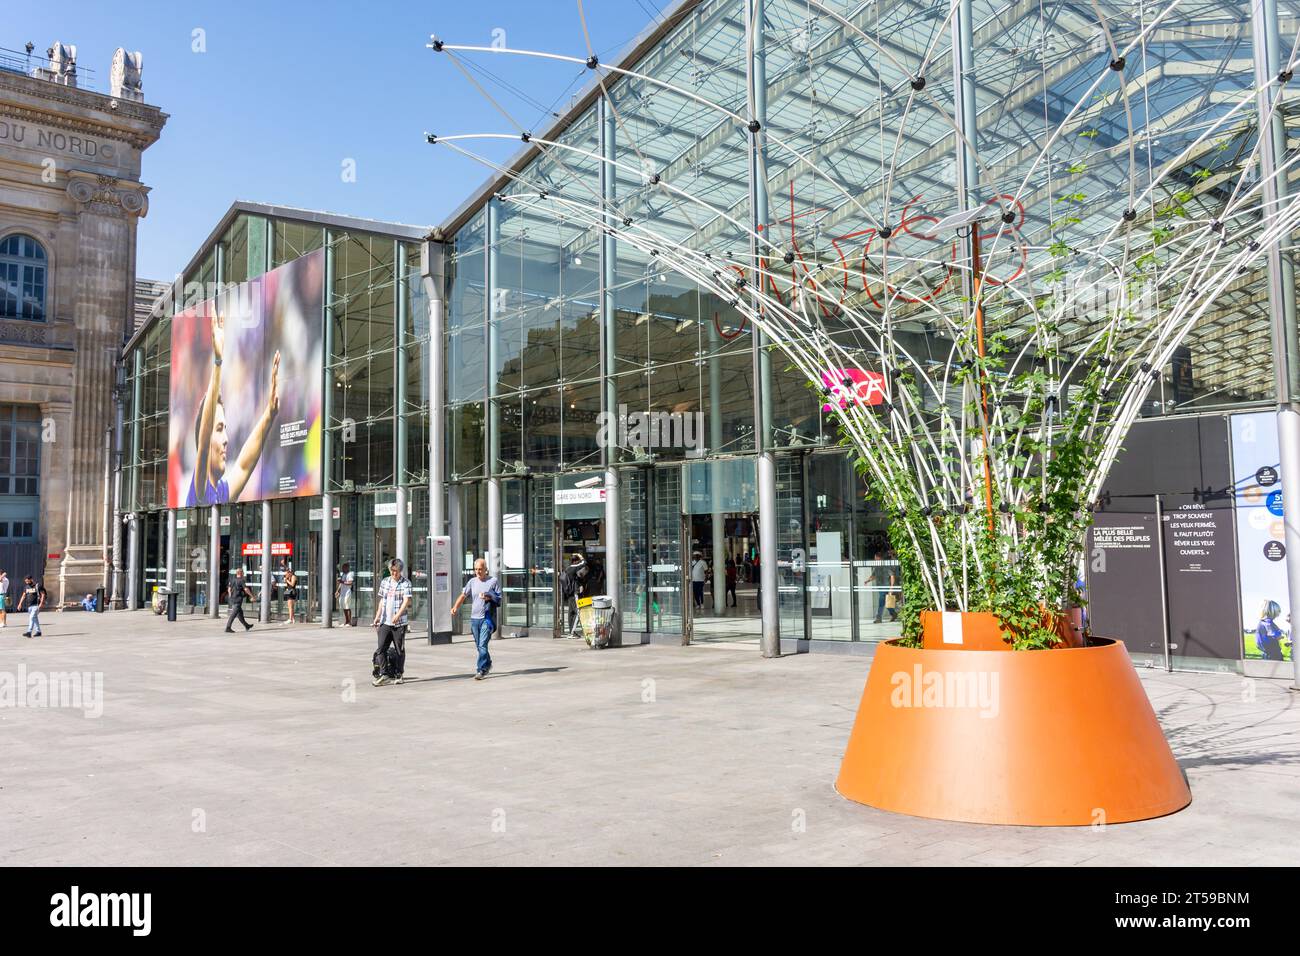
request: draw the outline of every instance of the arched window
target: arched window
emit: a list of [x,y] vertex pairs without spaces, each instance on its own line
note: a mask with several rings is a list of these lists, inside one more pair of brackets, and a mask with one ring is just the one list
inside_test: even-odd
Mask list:
[[47,273],[47,258],[43,246],[29,235],[15,234],[0,240],[0,318],[17,318],[45,321]]

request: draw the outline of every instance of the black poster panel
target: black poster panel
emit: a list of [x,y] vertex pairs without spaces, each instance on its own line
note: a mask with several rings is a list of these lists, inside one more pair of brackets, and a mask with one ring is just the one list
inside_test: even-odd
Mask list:
[[1229,428],[1225,415],[1141,421],[1135,424],[1103,490],[1104,507],[1088,540],[1090,619],[1095,634],[1121,637],[1132,652],[1161,652],[1162,631],[1160,581],[1154,538],[1145,542],[1137,529],[1154,528],[1155,495],[1160,493],[1165,512],[1165,557],[1172,651],[1173,655],[1232,660],[1239,657],[1238,591],[1235,528],[1229,461]]
[[1234,513],[1231,502],[1219,500],[1198,504],[1184,504],[1168,511],[1164,514],[1166,573],[1169,600],[1171,640],[1174,655],[1231,660],[1240,657],[1240,625],[1237,610],[1238,595]]
[[1088,615],[1091,632],[1098,636],[1122,640],[1130,652],[1162,654],[1163,628],[1160,599],[1159,562],[1156,549],[1156,522],[1153,514],[1138,514],[1111,511],[1099,513],[1088,535]]

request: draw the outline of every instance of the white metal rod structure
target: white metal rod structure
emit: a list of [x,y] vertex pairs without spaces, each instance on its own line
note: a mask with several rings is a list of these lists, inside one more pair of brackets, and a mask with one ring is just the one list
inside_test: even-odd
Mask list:
[[[1266,260],[1277,415],[1280,478],[1284,511],[1284,537],[1292,638],[1293,689],[1300,690],[1300,656],[1295,645],[1296,624],[1300,619],[1300,508],[1300,410],[1295,403],[1300,396],[1295,384],[1298,369],[1295,276],[1291,258],[1276,244],[1269,247]],[[1282,97],[1276,0],[1258,0],[1254,3],[1251,30],[1260,127],[1258,139],[1264,215],[1276,214],[1287,195],[1287,176],[1277,174],[1280,158],[1285,155],[1286,135],[1282,111],[1273,104]]]

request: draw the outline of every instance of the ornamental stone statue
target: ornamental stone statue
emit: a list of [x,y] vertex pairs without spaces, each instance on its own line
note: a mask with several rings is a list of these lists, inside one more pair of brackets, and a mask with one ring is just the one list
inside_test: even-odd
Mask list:
[[142,52],[129,52],[120,47],[114,53],[110,74],[110,95],[119,99],[142,102]]

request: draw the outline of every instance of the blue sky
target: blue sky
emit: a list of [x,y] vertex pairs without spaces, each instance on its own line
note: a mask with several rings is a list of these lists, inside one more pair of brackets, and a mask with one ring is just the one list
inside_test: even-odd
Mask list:
[[[145,153],[143,179],[152,189],[150,210],[139,231],[138,275],[169,280],[186,263],[232,201],[246,199],[419,224],[436,225],[487,177],[487,168],[424,142],[423,132],[514,132],[447,60],[424,48],[432,32],[449,42],[490,45],[497,29],[510,47],[586,56],[577,0],[435,0],[358,4],[342,0],[112,3],[66,0],[57,4],[6,4],[0,47],[19,51],[29,39],[41,53],[56,40],[78,46],[78,68],[94,70],[93,88],[107,93],[111,56],[118,45],[144,53],[144,98],[171,115],[160,141]],[[479,56],[477,61],[527,96],[527,100],[479,79],[524,126],[541,125],[542,106],[561,111],[588,74],[581,68],[511,56]],[[616,54],[669,4],[668,0],[583,0],[593,46],[604,59]],[[517,143],[475,144],[475,152],[507,156]],[[344,161],[355,161],[356,182],[344,182]],[[207,50],[194,52],[196,29]]]

